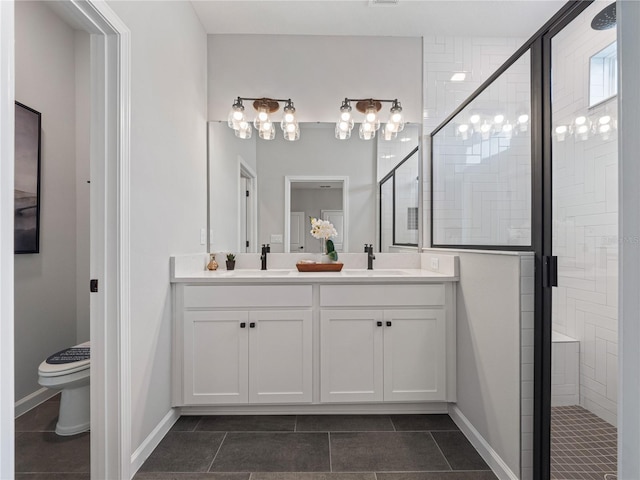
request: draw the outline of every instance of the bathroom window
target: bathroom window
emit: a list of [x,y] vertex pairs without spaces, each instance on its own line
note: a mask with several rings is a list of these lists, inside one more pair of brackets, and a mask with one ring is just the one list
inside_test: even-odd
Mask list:
[[600,103],[613,97],[617,94],[617,42],[613,42],[590,58],[589,99],[589,106],[592,107]]

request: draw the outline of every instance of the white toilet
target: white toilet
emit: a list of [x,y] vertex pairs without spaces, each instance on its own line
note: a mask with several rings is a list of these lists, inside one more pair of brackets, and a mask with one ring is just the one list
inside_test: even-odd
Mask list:
[[48,388],[61,391],[59,414],[55,432],[59,435],[66,436],[78,434],[90,430],[90,343],[86,342],[52,355],[40,364],[38,371],[39,375],[38,381],[40,385]]

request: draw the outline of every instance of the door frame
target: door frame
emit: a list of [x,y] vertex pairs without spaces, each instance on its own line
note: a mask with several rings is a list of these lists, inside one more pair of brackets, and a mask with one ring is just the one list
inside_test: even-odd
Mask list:
[[348,230],[349,182],[349,176],[332,176],[323,175],[319,176],[285,176],[284,181],[284,234],[283,241],[284,253],[290,253],[290,220],[291,198],[291,183],[296,182],[342,182],[343,188],[342,209],[344,213],[344,224],[345,226],[343,236],[343,251],[348,253]]
[[[258,252],[258,215],[257,217],[258,210],[257,197],[258,199],[257,184],[257,174],[253,168],[240,156],[238,156],[238,195],[243,195],[242,177],[247,178],[247,188],[249,192],[249,201],[247,201],[249,213],[247,216],[247,226],[251,228],[248,236],[249,240],[249,252],[254,253]],[[238,252],[247,252],[246,245],[241,244],[246,240],[242,238],[240,221],[238,223],[238,230],[237,234],[238,242]],[[241,216],[242,203],[239,198],[238,205],[238,213],[237,218],[241,220]]]
[[[90,209],[91,223],[91,277],[99,280],[99,292],[91,295],[91,333],[92,351],[91,374],[91,478],[131,478],[129,313],[130,309],[130,223],[129,219],[130,99],[130,31],[104,0],[66,0],[57,5],[62,13],[91,35],[91,205]],[[0,2],[0,74],[2,79],[0,93],[0,152],[3,156],[0,171],[0,227],[2,231],[0,246],[0,366],[1,381],[4,386],[0,395],[0,478],[13,478],[15,471],[13,326],[14,320],[13,239],[14,105],[15,95],[14,2]]]

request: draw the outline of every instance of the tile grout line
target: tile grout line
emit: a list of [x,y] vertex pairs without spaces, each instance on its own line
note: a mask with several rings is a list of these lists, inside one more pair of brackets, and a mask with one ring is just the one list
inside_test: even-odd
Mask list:
[[330,432],[327,432],[328,438],[329,454],[330,472],[333,472],[332,468],[332,464],[331,445],[331,437]]
[[448,460],[434,436],[433,436],[431,431],[428,432],[428,433],[431,437],[439,451],[445,460],[446,463],[449,467],[452,472],[453,470]]
[[196,423],[192,431],[192,432],[196,432],[197,430],[198,425],[201,423],[204,417],[205,416],[200,416],[199,420]]
[[226,439],[228,432],[225,432],[225,434],[209,466],[207,470],[209,473],[217,456],[223,444]]

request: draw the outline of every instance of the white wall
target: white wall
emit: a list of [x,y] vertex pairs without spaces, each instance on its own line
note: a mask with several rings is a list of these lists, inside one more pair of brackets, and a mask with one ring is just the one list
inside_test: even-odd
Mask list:
[[75,79],[75,32],[41,2],[17,2],[15,8],[16,34],[16,100],[42,113],[42,134],[40,220],[40,253],[15,255],[15,398],[19,400],[41,388],[37,382],[37,367],[51,353],[76,344],[76,193],[75,108],[76,102]]
[[244,161],[255,173],[256,169],[256,136],[242,140],[236,137],[226,122],[209,122],[209,144],[210,186],[209,190],[210,200],[210,229],[212,233],[210,252],[232,252],[245,251],[240,248],[238,234],[238,213],[240,194],[240,160]]
[[[460,264],[460,280],[457,290],[457,407],[514,474],[520,475],[520,445],[521,423],[520,409],[521,302],[521,276],[521,260],[518,254],[473,253],[456,250]],[[450,250],[426,250],[437,252],[453,252]]]
[[[343,190],[340,188],[322,189],[298,188],[292,188],[290,202],[292,212],[304,212],[307,227],[305,231],[305,247],[303,252],[312,253],[324,253],[324,243],[311,235],[311,226],[308,217],[321,218],[321,210],[342,210],[343,206]],[[350,249],[352,252],[356,251],[355,247]]]
[[206,36],[189,2],[114,2],[108,3],[131,31],[132,70],[131,75],[131,290],[131,443],[134,452],[170,410],[170,377],[172,308],[169,279],[169,257],[174,254],[205,252],[205,246],[200,245],[200,229],[206,226]]
[[362,140],[353,136],[348,140],[337,140],[334,136],[334,125],[312,125],[302,130],[300,140],[293,142],[286,142],[280,135],[271,141],[259,140],[257,144],[257,157],[259,212],[259,244],[270,243],[272,253],[283,252],[283,245],[270,242],[270,234],[284,234],[284,177],[288,175],[303,176],[349,176],[348,243],[348,252],[361,252],[365,243],[376,243],[375,219],[376,215],[376,171],[375,142]]
[[[527,38],[503,37],[447,37],[425,36],[423,40],[424,56],[423,62],[424,72],[424,112],[423,129],[425,137],[423,157],[424,173],[423,194],[424,228],[423,237],[425,246],[431,245],[430,230],[430,217],[429,162],[428,137],[430,133],[505,62],[524,42]],[[466,79],[461,82],[452,82],[451,77],[454,72],[466,72]]]
[[619,261],[620,297],[620,395],[618,456],[619,460],[618,478],[626,480],[640,478],[640,384],[640,347],[640,236],[640,222],[638,206],[640,202],[640,166],[637,153],[640,149],[640,116],[640,90],[637,83],[640,78],[640,59],[637,52],[640,41],[640,2],[618,1],[616,5],[618,22],[618,53],[620,77],[618,103],[620,111],[619,151],[620,207],[620,257]]
[[562,141],[555,135],[553,146],[553,249],[558,258],[558,285],[553,294],[553,329],[580,340],[580,404],[613,425],[617,424],[618,356],[618,185],[617,99],[613,98],[589,109],[589,58],[616,40],[616,30],[594,31],[590,25],[592,19],[603,7],[603,1],[592,5],[555,37],[552,44],[553,66],[553,98],[552,111],[554,128],[560,125],[570,126],[577,117],[585,116],[597,126],[600,118],[606,115],[611,117],[612,130],[605,139],[601,134],[591,134],[585,141],[568,134]]
[[[401,101],[407,121],[420,122],[422,118],[421,106],[422,102],[422,43],[420,38],[384,37],[306,36],[266,35],[208,35],[209,78],[209,120],[226,120],[233,101],[237,96],[250,97],[291,98],[295,105],[300,122],[336,122],[342,100],[346,97],[361,98],[397,99]],[[383,120],[387,118],[391,104],[383,104]],[[246,110],[252,120],[254,116],[251,104],[247,101]]]

